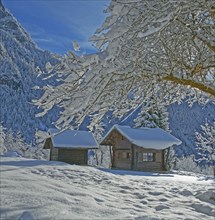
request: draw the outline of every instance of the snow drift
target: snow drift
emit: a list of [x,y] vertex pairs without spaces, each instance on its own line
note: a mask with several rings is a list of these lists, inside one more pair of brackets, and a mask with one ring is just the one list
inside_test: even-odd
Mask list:
[[60,162],[41,161],[16,157],[1,157],[1,219],[19,219],[25,220],[48,219],[52,220],[57,219],[135,219],[201,219],[214,220],[214,206],[215,202],[213,190],[213,179],[205,176],[171,174],[150,173],[114,170],[93,167],[70,165]]

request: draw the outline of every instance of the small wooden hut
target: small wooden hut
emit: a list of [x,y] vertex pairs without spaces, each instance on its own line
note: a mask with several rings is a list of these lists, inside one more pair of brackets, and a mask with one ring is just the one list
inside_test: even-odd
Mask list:
[[60,161],[65,162],[71,164],[83,165],[87,165],[88,159],[88,150],[91,149],[96,149],[98,148],[98,144],[93,135],[93,134],[87,131],[73,130],[66,130],[62,132],[60,132],[56,130],[49,130],[50,137],[46,139],[43,149],[50,149],[50,160],[53,161]]
[[110,147],[110,151],[112,160],[112,168],[119,169],[133,170],[148,171],[162,171],[166,170],[166,166],[164,154],[164,150],[168,148],[174,144],[178,145],[182,142],[176,138],[162,129],[158,128],[132,128],[128,126],[124,126],[114,125],[101,141],[99,145],[106,145]]

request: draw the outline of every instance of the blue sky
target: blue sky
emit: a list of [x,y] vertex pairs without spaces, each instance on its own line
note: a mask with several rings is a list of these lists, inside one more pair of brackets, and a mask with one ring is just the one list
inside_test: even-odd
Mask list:
[[63,54],[72,49],[72,41],[76,40],[81,47],[81,54],[90,53],[95,52],[95,48],[91,45],[92,43],[88,42],[89,37],[93,35],[97,28],[100,27],[107,15],[103,11],[109,4],[111,0],[2,0],[5,7],[11,12],[27,31],[40,48],[48,50],[55,53]]

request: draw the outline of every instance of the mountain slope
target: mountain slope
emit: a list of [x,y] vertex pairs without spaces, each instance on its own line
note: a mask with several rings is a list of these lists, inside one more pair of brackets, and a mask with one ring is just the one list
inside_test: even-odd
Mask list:
[[39,49],[31,39],[28,34],[17,21],[3,6],[0,1],[0,86],[1,108],[1,116],[0,121],[6,129],[11,129],[14,133],[20,132],[27,141],[32,141],[36,129],[45,126],[51,126],[52,121],[54,121],[57,113],[53,111],[53,112],[43,118],[35,118],[35,114],[38,113],[38,109],[30,102],[34,99],[41,96],[42,91],[34,89],[35,85],[41,87],[46,85],[46,83],[53,83],[50,81],[44,82],[38,75],[38,69],[44,70],[45,65],[48,61],[55,64],[57,61],[51,53]]
[[207,122],[212,123],[215,119],[215,106],[214,104],[210,102],[203,106],[202,106],[197,103],[196,103],[191,107],[190,108],[186,102],[185,102],[180,105],[176,104],[170,105],[168,109],[169,113],[170,130],[171,129],[172,130],[172,134],[181,140],[183,143],[175,148],[176,153],[179,157],[184,155],[185,156],[193,154],[196,155],[197,160],[198,158],[198,152],[199,152],[196,146],[196,141],[195,132],[201,132],[201,125],[205,124]]

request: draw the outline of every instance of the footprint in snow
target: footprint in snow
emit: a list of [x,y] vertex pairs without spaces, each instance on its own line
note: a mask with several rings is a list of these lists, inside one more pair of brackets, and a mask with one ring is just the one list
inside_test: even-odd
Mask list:
[[149,194],[154,196],[158,196],[162,194],[161,192],[155,192],[157,191],[153,192],[149,192]]
[[105,201],[103,200],[98,198],[94,198],[96,202],[100,203]]
[[134,189],[129,186],[123,185],[118,186],[121,187],[123,189]]
[[159,199],[160,202],[164,202],[169,201],[167,199],[163,198]]
[[192,196],[194,194],[190,191],[188,190],[185,190],[181,191],[178,193],[184,196]]
[[156,211],[160,211],[164,209],[169,209],[169,207],[167,207],[169,206],[159,205],[155,207],[155,208]]
[[123,190],[119,190],[119,192],[124,194],[131,193],[129,191],[122,189]]
[[143,200],[141,201],[140,202],[140,203],[145,204],[149,203],[148,202],[144,200]]

